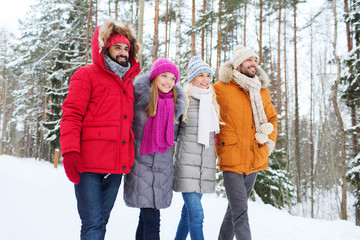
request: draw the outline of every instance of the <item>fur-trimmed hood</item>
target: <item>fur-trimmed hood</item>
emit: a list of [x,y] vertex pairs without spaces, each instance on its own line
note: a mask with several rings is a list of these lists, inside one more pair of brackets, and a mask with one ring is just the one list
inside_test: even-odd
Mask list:
[[92,41],[92,54],[93,62],[103,67],[105,67],[104,57],[103,56],[106,44],[109,38],[112,33],[125,35],[124,36],[128,39],[130,43],[129,60],[132,65],[136,63],[135,59],[140,50],[141,45],[137,42],[135,33],[131,25],[127,24],[121,25],[113,20],[108,20],[102,25],[97,27],[94,34]]
[[[219,81],[226,83],[230,83],[233,78],[233,74],[234,68],[232,62],[229,61],[222,64],[219,69]],[[261,87],[264,88],[268,88],[270,83],[268,76],[263,69],[259,66],[258,67],[256,73],[262,85]]]
[[[137,78],[134,83],[134,92],[135,98],[134,109],[145,109],[149,101],[150,101],[151,89],[149,77],[149,74],[144,74]],[[175,119],[178,120],[180,116],[184,113],[186,106],[186,98],[185,93],[183,89],[179,84],[175,84],[175,85],[177,92],[177,100],[175,106]]]

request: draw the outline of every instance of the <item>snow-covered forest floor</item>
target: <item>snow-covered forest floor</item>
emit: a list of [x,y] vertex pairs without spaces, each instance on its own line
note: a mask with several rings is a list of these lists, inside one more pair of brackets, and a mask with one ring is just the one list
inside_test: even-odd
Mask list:
[[[23,159],[0,154],[0,239],[13,240],[48,240],[79,239],[80,222],[76,207],[76,202],[73,190],[73,185],[68,181],[61,165],[56,169],[48,162],[31,159]],[[355,226],[353,222],[338,220],[318,220],[290,215],[286,210],[280,210],[257,201],[258,202],[249,202],[249,214],[251,227],[254,240],[326,240],[360,240],[360,227]],[[106,239],[134,239],[139,210],[126,207],[122,198],[122,186],[121,188],[108,225]],[[203,205],[205,212],[204,233],[207,240],[217,239],[217,235],[227,203],[226,199],[220,198],[215,195],[204,195],[203,200]],[[176,193],[170,208],[161,211],[161,238],[167,240],[174,237],[179,219],[182,205],[181,195]],[[329,207],[333,199],[329,198]],[[301,209],[295,206],[294,210]]]

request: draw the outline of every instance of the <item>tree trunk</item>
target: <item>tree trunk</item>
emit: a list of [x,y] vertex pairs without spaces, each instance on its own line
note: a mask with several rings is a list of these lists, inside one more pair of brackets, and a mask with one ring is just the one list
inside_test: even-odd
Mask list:
[[[278,1],[279,5],[279,9],[278,24],[278,50],[277,69],[277,73],[278,71],[277,78],[277,112],[281,117],[281,70],[280,66],[281,54],[281,46],[280,42],[281,40],[280,36],[281,32],[281,6],[281,0]],[[278,125],[278,135],[281,135],[281,121]]]
[[131,22],[135,23],[136,26],[136,23],[134,11],[134,0],[131,0],[130,4],[131,8]]
[[[191,39],[191,51],[190,55],[193,56],[195,56],[195,32],[192,32]],[[195,0],[192,0],[192,25],[194,28],[195,24]]]
[[2,117],[2,126],[1,130],[0,149],[0,155],[3,154],[3,148],[4,138],[7,122],[7,113],[6,108],[7,104],[8,80],[6,80],[6,61],[4,56],[3,76],[4,87],[2,97],[2,110],[3,108]]
[[85,65],[88,65],[89,58],[90,44],[90,42],[89,44],[91,38],[90,35],[90,26],[92,15],[92,0],[90,0],[89,4],[88,17],[87,21],[86,36],[86,52]]
[[[350,22],[346,22],[346,28],[347,42],[348,52],[350,52],[352,50],[353,46],[352,37],[351,39],[350,30]],[[348,5],[348,0],[344,0],[344,7],[345,13],[348,13],[349,12]]]
[[[358,154],[359,150],[358,137],[357,133],[353,133],[352,136],[352,143],[353,155],[352,153],[353,159]],[[357,126],[357,109],[356,105],[352,102],[347,104],[350,106],[351,112],[351,118],[352,126]],[[346,28],[347,42],[348,52],[350,52],[353,48],[353,44],[350,31],[350,22],[346,22]],[[348,0],[344,0],[344,7],[345,13],[348,13],[349,12],[348,5]],[[349,69],[349,71],[352,75],[353,73],[353,68],[351,64],[348,65]]]
[[[205,30],[206,29],[202,28],[201,49],[201,56],[204,61],[204,50],[205,34]],[[203,3],[203,9],[202,13],[205,14],[206,10],[206,0],[204,0]]]
[[181,0],[177,0],[176,5],[176,66],[180,66],[181,62]]
[[337,42],[337,33],[338,25],[336,7],[336,0],[333,0],[333,5],[332,5],[334,17],[334,33],[333,54],[336,62],[337,68],[337,75],[336,80],[334,84],[332,100],[333,101],[334,109],[338,122],[338,129],[340,133],[341,145],[341,154],[340,152],[341,157],[340,161],[341,167],[341,182],[342,190],[341,211],[341,219],[347,220],[347,191],[346,168],[346,151],[345,133],[344,129],[343,122],[339,109],[337,101],[337,97],[338,87],[340,81],[341,73],[341,64],[340,59],[336,52]]
[[[212,49],[213,33],[213,24],[211,24],[210,27],[210,39],[209,54],[209,65],[211,69],[212,63],[212,51],[213,47]],[[211,9],[213,9],[214,5],[214,1],[212,0],[211,3]]]
[[219,0],[219,4],[218,21],[218,34],[217,51],[217,59],[216,72],[217,77],[218,75],[218,70],[220,66],[221,62],[221,50],[222,38],[221,21],[222,2],[222,1],[223,0]]
[[[144,13],[144,0],[140,0],[139,3],[139,15],[138,26],[138,30],[137,35],[138,33],[137,40],[142,47],[143,41],[143,31]],[[140,52],[138,55],[138,60],[140,64],[140,68],[142,68],[142,49],[141,47]]]
[[247,2],[245,2],[244,9],[244,27],[243,31],[244,29],[243,36],[243,42],[244,44],[242,45],[246,46],[246,33],[247,17]]
[[289,166],[289,160],[290,162],[289,153],[290,148],[289,144],[290,142],[289,140],[290,136],[289,129],[289,117],[288,108],[289,110],[288,103],[288,86],[287,59],[287,35],[286,28],[287,28],[286,24],[287,20],[286,15],[286,8],[284,8],[284,21],[283,19],[284,25],[284,34],[283,39],[284,37],[284,76],[285,92],[284,90],[285,96],[285,143],[287,151],[286,152],[286,171],[288,172],[290,171]]
[[110,17],[111,19],[111,0],[109,0],[108,3],[109,19]]
[[296,181],[297,193],[297,203],[301,202],[301,188],[300,184],[301,180],[301,173],[300,158],[300,154],[299,123],[299,115],[298,94],[298,89],[297,68],[297,50],[296,45],[297,41],[296,32],[297,34],[296,19],[296,2],[295,0],[293,1],[294,19],[294,69],[295,87],[294,85],[295,91],[295,130],[294,128],[295,134],[295,159],[297,171]]
[[[311,39],[310,44],[310,68],[311,66],[310,73],[310,82],[311,80],[310,86],[311,90],[310,95],[310,189],[311,213],[311,217],[314,218],[314,166],[314,151],[313,124],[313,31],[312,24],[311,22],[310,31],[311,31],[310,36]],[[310,16],[311,20],[312,16]]]
[[[282,116],[282,102],[281,85],[282,87],[281,80],[281,63],[280,65],[281,57],[281,17],[282,5],[281,0],[278,1],[279,6],[278,21],[278,44],[277,69],[277,99],[276,103],[277,111],[278,116]],[[279,149],[283,149],[283,143],[282,126],[282,122],[283,122],[281,117],[279,117],[278,132],[278,137],[277,144]],[[283,162],[283,158],[281,154],[278,158],[278,162]]]
[[[167,54],[168,56],[170,51],[171,45],[171,35],[172,37],[171,32],[171,30],[172,22],[170,18],[169,26],[168,35],[167,40],[168,38],[167,45]],[[170,9],[172,9],[172,1],[170,1]]]
[[118,0],[115,0],[115,21],[119,20],[118,19]]
[[263,2],[264,1],[260,0],[260,4],[259,6],[260,10],[259,21],[259,55],[258,53],[259,57],[259,64],[261,63],[262,59],[262,30],[263,18],[262,14],[263,6]]
[[[226,55],[227,51],[228,40],[229,26],[229,22],[227,19],[226,23],[226,27],[224,41],[225,39],[224,46],[224,55],[223,60],[225,63],[226,59]],[[226,12],[226,14],[230,13],[227,11],[229,10],[227,6]],[[227,4],[225,5],[226,7],[227,5]],[[230,0],[226,0],[228,1]]]
[[270,72],[271,90],[271,95],[273,99],[276,99],[275,87],[274,70],[274,62],[272,58],[272,43],[271,32],[272,34],[271,27],[271,20],[269,15],[268,26],[269,32],[268,30],[269,36],[268,35],[269,43],[268,42],[269,49],[269,56],[270,68]]
[[158,34],[159,16],[159,0],[155,0],[155,12],[154,27],[154,31],[153,48],[153,61],[154,63],[158,56]]
[[[44,135],[44,131],[45,130],[41,129],[40,136],[40,147],[39,154],[40,158],[43,156],[45,156],[45,146]],[[46,94],[43,99],[43,103],[42,116],[42,121],[44,122],[46,118],[47,101],[47,99]]]
[[98,0],[96,0],[96,4],[95,17],[95,29],[98,25]]
[[165,58],[167,58],[167,50],[168,34],[167,36],[168,30],[168,15],[169,17],[168,10],[168,0],[166,0],[166,8],[165,23]]

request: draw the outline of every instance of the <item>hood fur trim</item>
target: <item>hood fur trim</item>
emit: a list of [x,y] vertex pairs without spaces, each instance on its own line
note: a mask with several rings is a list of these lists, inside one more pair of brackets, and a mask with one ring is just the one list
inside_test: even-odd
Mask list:
[[[230,83],[233,78],[233,74],[234,68],[232,62],[229,61],[222,64],[219,69],[219,81],[226,83]],[[268,76],[263,69],[259,66],[258,67],[256,73],[262,85],[262,88],[268,88],[270,83]]]
[[[134,90],[135,99],[134,108],[137,109],[146,109],[146,107],[149,101],[150,101],[151,89],[149,77],[149,74],[144,74],[146,75],[142,75],[135,80],[134,85]],[[181,115],[185,112],[186,104],[186,98],[185,93],[183,89],[179,84],[175,84],[175,85],[177,92],[177,100],[175,106],[175,119],[178,120]]]
[[121,34],[123,35],[129,40],[130,44],[130,52],[136,59],[136,57],[140,50],[141,45],[137,42],[136,38],[136,35],[134,30],[130,24],[126,24],[122,25],[119,24],[113,20],[107,20],[99,29],[99,35],[98,39],[99,43],[99,48],[105,48],[106,45],[109,38],[112,33],[117,34]]

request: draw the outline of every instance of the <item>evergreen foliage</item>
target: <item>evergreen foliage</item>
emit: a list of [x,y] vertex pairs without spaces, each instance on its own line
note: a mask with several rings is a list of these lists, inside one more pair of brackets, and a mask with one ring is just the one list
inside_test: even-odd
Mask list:
[[294,199],[295,201],[294,189],[293,185],[290,179],[290,175],[284,168],[283,164],[282,164],[275,159],[280,158],[278,157],[285,155],[283,150],[274,150],[274,152],[270,155],[269,160],[269,168],[263,171],[258,172],[257,179],[255,183],[254,189],[256,193],[261,199],[265,203],[270,204],[273,206],[281,209],[295,204]]
[[[354,42],[354,46],[345,62],[349,69],[349,74],[342,78],[343,82],[347,87],[342,97],[349,103],[355,104],[357,108],[360,106],[360,23],[360,0],[353,0],[349,12],[345,17],[347,22],[350,22]],[[348,181],[352,184],[353,188],[353,195],[355,196],[355,200],[354,205],[356,209],[356,223],[360,226],[360,157],[359,152],[356,157],[351,160],[350,165],[350,169],[346,175]],[[354,126],[348,131],[352,134],[355,133],[359,135],[359,126]]]

